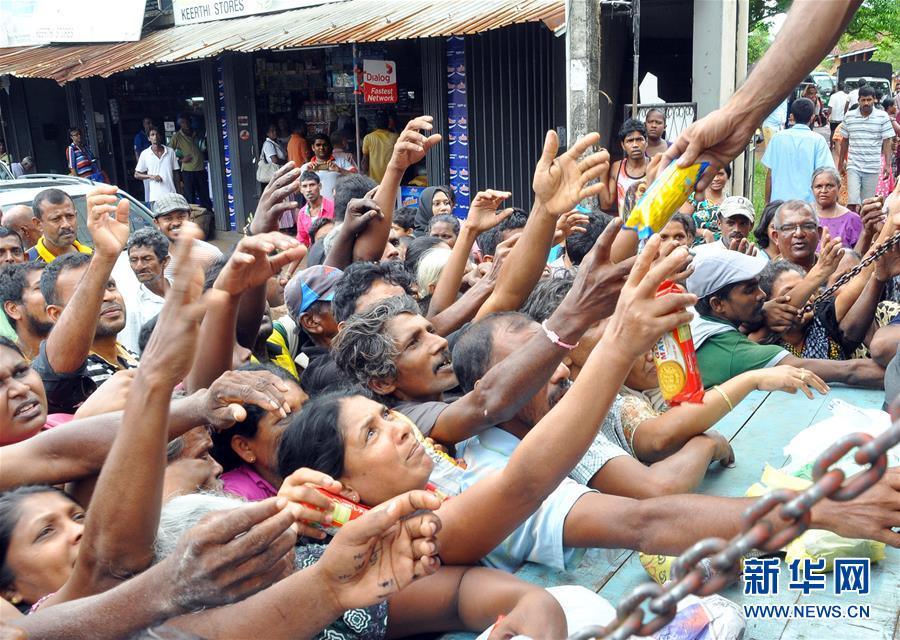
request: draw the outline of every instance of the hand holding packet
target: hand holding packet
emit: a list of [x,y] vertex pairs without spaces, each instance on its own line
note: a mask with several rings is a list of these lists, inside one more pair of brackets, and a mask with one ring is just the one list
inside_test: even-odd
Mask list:
[[644,240],[654,233],[658,233],[668,222],[671,217],[686,200],[709,163],[704,161],[681,169],[673,162],[658,175],[641,198],[635,205],[624,224],[625,228],[637,231],[639,239]]

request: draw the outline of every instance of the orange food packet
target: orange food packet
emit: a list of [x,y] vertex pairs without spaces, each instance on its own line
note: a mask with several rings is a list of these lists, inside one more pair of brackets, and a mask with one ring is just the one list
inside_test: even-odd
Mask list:
[[[684,402],[701,403],[704,397],[704,389],[689,324],[684,324],[661,336],[653,350],[653,355],[662,394],[666,401],[673,406]],[[684,288],[669,280],[662,282],[657,291],[657,297],[671,293],[685,293]]]

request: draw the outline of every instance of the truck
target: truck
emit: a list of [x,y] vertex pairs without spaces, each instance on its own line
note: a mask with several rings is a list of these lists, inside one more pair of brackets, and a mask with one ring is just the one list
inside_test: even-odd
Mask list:
[[883,97],[892,95],[891,87],[892,69],[891,63],[871,61],[863,62],[845,62],[838,69],[838,82],[844,82],[847,93],[864,85],[870,85],[879,94]]

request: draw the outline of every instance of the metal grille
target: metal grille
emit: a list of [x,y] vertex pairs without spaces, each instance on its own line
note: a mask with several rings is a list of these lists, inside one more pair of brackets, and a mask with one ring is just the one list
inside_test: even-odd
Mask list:
[[519,25],[467,38],[466,54],[470,129],[469,150],[472,194],[487,187],[512,191],[512,205],[529,209],[532,201],[531,184],[533,170],[541,151],[545,132],[555,126],[553,118],[553,91],[565,91],[565,76],[554,75],[554,36],[542,25]]
[[[684,103],[637,104],[637,118],[643,122],[646,118],[647,112],[653,109],[658,109],[664,112],[666,123],[666,139],[673,142],[686,128],[697,119],[697,102]],[[623,111],[623,119],[631,119],[632,104],[625,104]]]

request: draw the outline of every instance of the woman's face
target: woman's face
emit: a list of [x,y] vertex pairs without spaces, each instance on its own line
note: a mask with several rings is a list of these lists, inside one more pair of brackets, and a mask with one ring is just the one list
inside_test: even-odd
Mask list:
[[45,390],[39,374],[31,368],[20,354],[8,347],[0,347],[0,446],[22,441],[38,433],[46,421],[47,413],[47,402]]
[[449,246],[452,248],[454,246],[457,236],[452,225],[447,222],[437,222],[432,225],[430,232],[430,236],[439,238]]
[[353,396],[340,401],[340,425],[344,441],[344,475],[338,480],[358,494],[362,503],[371,506],[379,504],[410,490],[425,488],[433,467],[433,462],[415,436],[409,423],[400,415],[387,409],[384,405],[360,396]]
[[652,356],[652,352],[649,351],[636,359],[624,382],[625,386],[638,391],[644,391],[658,387],[659,383],[655,364]]
[[725,187],[727,183],[728,177],[725,169],[720,169],[713,178],[710,185],[710,189],[715,192],[721,192]]
[[292,411],[285,419],[273,412],[267,412],[259,420],[256,434],[251,439],[236,435],[232,439],[232,448],[246,463],[261,467],[277,475],[277,450],[284,431],[289,425],[293,416],[297,413],[308,398],[307,394],[295,383],[285,382],[290,390],[284,395]]
[[432,212],[433,216],[452,213],[452,204],[448,195],[442,191],[435,191],[432,198]]
[[27,496],[19,504],[20,516],[13,533],[7,555],[7,564],[15,577],[10,596],[19,596],[24,603],[32,604],[44,596],[59,590],[72,574],[83,532],[85,512],[77,503],[57,492],[47,492]]
[[817,205],[821,208],[828,208],[834,206],[838,199],[839,189],[837,181],[830,173],[825,172],[820,174],[813,180],[812,189]]
[[277,138],[278,132],[277,127],[273,125],[268,128],[267,133],[267,137],[273,140]]

